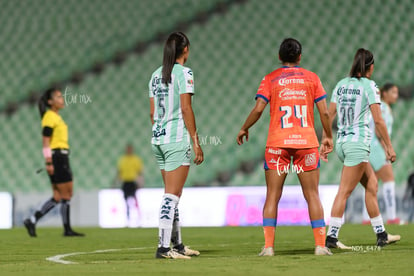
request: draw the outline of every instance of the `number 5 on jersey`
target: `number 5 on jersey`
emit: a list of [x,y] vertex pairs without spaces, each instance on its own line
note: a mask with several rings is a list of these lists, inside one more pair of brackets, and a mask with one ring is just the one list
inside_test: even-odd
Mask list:
[[158,112],[158,116],[161,121],[164,118],[166,109],[165,106],[165,100],[164,96],[159,96],[158,99],[158,108],[159,106]]
[[[285,113],[281,118],[281,127],[284,128],[289,128],[293,127],[293,123],[291,118],[292,116],[292,107],[290,106],[280,106],[280,111],[286,112]],[[295,105],[293,106],[294,112],[294,116],[299,119],[301,120],[301,127],[307,127],[307,106],[305,105]]]

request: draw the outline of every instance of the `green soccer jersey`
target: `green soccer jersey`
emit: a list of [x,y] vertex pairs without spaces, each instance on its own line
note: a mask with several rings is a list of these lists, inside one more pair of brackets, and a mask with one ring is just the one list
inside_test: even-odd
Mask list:
[[372,138],[372,134],[369,125],[371,114],[369,107],[371,104],[380,103],[380,97],[379,90],[375,82],[366,78],[360,78],[360,79],[348,77],[339,81],[332,93],[331,102],[336,103],[336,107],[338,116],[337,123],[338,128],[337,137],[337,143],[346,142],[359,142],[369,146]]
[[[393,118],[392,111],[389,105],[386,103],[382,101],[381,102],[381,110],[382,116],[385,122],[387,129],[388,135],[391,136],[392,132]],[[379,145],[380,143],[378,138],[375,134],[375,125],[373,121],[374,120],[371,120],[370,127],[373,133],[372,145]]]
[[152,75],[149,85],[149,97],[154,99],[154,124],[152,130],[152,144],[160,145],[184,141],[190,142],[190,138],[183,119],[181,110],[180,97],[181,94],[189,93],[194,94],[194,87],[193,74],[191,69],[176,63],[173,68],[171,76],[171,82],[167,86],[162,80],[162,67],[159,67]]

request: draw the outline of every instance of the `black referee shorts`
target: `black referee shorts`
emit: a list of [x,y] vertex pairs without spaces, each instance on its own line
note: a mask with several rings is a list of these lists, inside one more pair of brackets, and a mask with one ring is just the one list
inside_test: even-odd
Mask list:
[[52,161],[54,168],[54,174],[49,176],[52,184],[58,184],[72,181],[73,179],[69,161],[69,150],[67,149],[52,149]]
[[125,181],[124,183],[123,181],[122,189],[124,194],[124,198],[127,199],[129,197],[135,197],[135,193],[136,193],[138,187],[137,186],[136,182],[132,181]]

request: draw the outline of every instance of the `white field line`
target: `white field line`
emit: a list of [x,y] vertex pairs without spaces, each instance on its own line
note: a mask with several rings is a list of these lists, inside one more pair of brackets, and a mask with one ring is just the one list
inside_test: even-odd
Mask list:
[[[112,249],[105,249],[86,252],[75,252],[63,254],[55,255],[56,256],[47,257],[46,260],[49,261],[56,263],[63,264],[78,264],[78,262],[64,260],[64,258],[72,256],[91,254],[110,252],[122,251],[127,250],[141,250],[150,249],[154,247],[139,247],[138,248],[134,248]],[[235,246],[235,244],[215,244],[213,245],[217,247],[224,247]],[[246,243],[241,243],[237,245],[243,245],[262,244],[262,242],[258,243],[244,242]],[[213,244],[207,244],[203,246],[212,246]],[[290,243],[292,242],[285,241],[282,243]],[[99,261],[95,262],[99,264]]]
[[64,258],[71,256],[100,253],[111,252],[113,252],[125,250],[139,250],[148,249],[151,247],[142,247],[138,248],[134,248],[114,249],[108,249],[98,250],[87,252],[77,252],[62,254],[57,255],[45,258],[48,262],[49,261],[61,264],[78,264],[77,262],[69,261],[64,260]]

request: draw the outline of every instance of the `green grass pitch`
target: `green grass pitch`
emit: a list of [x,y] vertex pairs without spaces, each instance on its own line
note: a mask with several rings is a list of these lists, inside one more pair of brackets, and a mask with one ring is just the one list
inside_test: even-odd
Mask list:
[[[340,240],[347,245],[354,246],[354,250],[345,251],[333,250],[334,256],[313,256],[314,244],[311,227],[278,227],[276,231],[275,257],[257,257],[263,243],[262,227],[182,228],[184,243],[199,250],[202,254],[189,260],[162,260],[154,258],[158,229],[107,229],[89,228],[79,229],[88,236],[81,238],[62,238],[62,230],[58,228],[38,228],[38,238],[30,238],[23,227],[0,231],[0,275],[157,275],[195,274],[200,275],[329,275],[340,273],[346,275],[414,275],[414,225],[387,225],[387,231],[394,234],[399,234],[403,237],[400,242],[388,246],[379,251],[374,247],[376,239],[371,227],[366,225],[353,225],[345,224],[340,231]],[[51,257],[58,261],[69,262],[69,265],[46,260]]]

